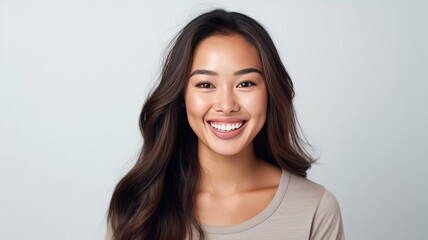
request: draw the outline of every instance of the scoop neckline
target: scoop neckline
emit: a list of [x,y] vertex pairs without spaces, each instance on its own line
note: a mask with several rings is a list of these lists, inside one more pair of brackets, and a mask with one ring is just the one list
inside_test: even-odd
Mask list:
[[265,209],[255,216],[250,219],[240,223],[234,225],[224,226],[219,226],[209,225],[201,223],[201,226],[205,232],[209,233],[218,234],[225,234],[241,232],[252,228],[258,225],[270,217],[277,209],[281,203],[287,190],[290,174],[283,168],[282,171],[279,185],[273,199]]

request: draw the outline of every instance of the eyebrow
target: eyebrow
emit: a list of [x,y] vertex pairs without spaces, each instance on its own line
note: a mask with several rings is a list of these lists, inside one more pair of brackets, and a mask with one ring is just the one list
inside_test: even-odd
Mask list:
[[[217,72],[209,70],[201,69],[197,69],[191,73],[189,77],[193,76],[194,75],[200,74],[203,75],[216,76],[220,75]],[[263,76],[263,73],[259,70],[255,68],[247,68],[245,69],[239,70],[233,73],[234,76],[236,76],[250,73],[254,72],[258,73]]]

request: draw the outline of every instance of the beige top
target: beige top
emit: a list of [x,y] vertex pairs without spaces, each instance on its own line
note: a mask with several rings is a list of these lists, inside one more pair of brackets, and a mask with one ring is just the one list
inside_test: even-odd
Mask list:
[[209,240],[250,240],[254,239],[275,240],[343,240],[344,236],[343,226],[339,204],[334,196],[322,186],[307,179],[293,174],[286,170],[283,170],[279,186],[275,195],[272,201],[263,211],[251,219],[236,225],[228,226],[215,226],[201,225],[207,234]]
[[[277,191],[271,203],[260,213],[254,217],[244,222],[230,226],[213,226],[202,224],[208,240],[257,240],[261,239],[268,240],[344,240],[344,234],[340,208],[338,203],[335,197],[321,185],[299,176],[293,174],[286,170],[283,170]],[[106,239],[110,239],[107,235]]]

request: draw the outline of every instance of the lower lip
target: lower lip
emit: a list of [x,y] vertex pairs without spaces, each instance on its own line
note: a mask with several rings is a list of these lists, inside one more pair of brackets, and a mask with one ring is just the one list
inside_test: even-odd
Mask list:
[[244,122],[242,126],[239,128],[235,130],[227,131],[229,132],[224,132],[220,131],[213,127],[212,127],[210,123],[208,123],[213,133],[218,137],[222,139],[231,139],[235,137],[241,133],[245,127],[246,126],[246,122]]

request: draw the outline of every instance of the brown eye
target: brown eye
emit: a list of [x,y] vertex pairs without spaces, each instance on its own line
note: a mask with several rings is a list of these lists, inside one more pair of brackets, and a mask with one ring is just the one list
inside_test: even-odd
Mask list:
[[200,83],[196,85],[197,87],[202,88],[213,88],[213,85],[209,83]]
[[238,87],[244,87],[244,88],[253,86],[257,85],[253,82],[251,81],[245,81],[247,82],[243,82],[238,85]]

